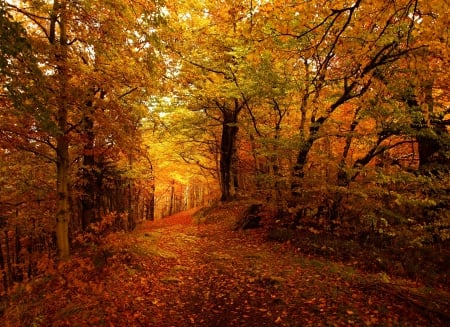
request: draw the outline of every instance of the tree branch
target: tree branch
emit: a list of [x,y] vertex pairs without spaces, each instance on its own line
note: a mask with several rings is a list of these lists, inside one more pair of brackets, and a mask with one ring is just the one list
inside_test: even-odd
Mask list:
[[50,40],[50,36],[44,25],[38,21],[39,19],[44,20],[49,20],[49,18],[30,13],[23,9],[19,7],[8,2],[6,2],[6,6],[12,8],[19,13],[27,17],[41,29],[44,34],[45,34],[46,38]]

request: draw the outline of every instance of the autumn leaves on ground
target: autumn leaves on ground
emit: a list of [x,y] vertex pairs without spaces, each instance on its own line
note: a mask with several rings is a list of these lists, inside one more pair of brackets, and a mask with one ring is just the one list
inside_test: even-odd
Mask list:
[[85,247],[68,262],[55,267],[48,261],[45,275],[17,288],[3,317],[6,326],[308,326],[381,325],[420,326],[445,325],[448,308],[442,306],[449,297],[444,290],[428,289],[410,281],[396,279],[382,273],[372,274],[357,270],[351,265],[308,256],[290,243],[275,243],[267,240],[266,229],[233,230],[231,216],[243,208],[230,206],[212,212],[213,217],[193,216],[193,211],[184,212],[155,222],[147,222],[132,234],[118,233],[110,234],[100,244]]

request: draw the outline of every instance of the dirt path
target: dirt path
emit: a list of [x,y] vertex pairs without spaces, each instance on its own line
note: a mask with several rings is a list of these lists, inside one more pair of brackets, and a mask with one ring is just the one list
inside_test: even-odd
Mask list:
[[5,326],[156,326],[166,327],[277,326],[444,326],[446,318],[438,315],[444,308],[430,307],[431,299],[441,295],[428,292],[410,282],[391,280],[385,275],[367,275],[349,266],[308,257],[289,246],[265,241],[264,230],[234,231],[219,224],[196,225],[192,223],[191,212],[186,212],[155,222],[147,223],[133,233],[115,233],[103,238],[99,245],[88,244],[68,262],[60,264],[55,268],[44,267],[46,274],[18,287],[0,323]]
[[259,230],[234,232],[220,225],[192,225],[190,212],[176,215],[159,222],[146,224],[139,232],[135,250],[139,253],[148,255],[148,267],[158,258],[159,268],[152,277],[153,283],[147,291],[151,296],[149,312],[160,326],[260,326],[377,325],[425,326],[441,323],[407,302],[403,302],[382,290],[379,286],[387,276],[367,276],[347,266],[304,257],[279,244],[265,242]]

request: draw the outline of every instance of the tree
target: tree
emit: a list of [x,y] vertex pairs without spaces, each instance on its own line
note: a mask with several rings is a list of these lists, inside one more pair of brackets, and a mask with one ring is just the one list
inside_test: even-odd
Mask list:
[[[161,13],[156,5],[152,3],[130,7],[121,2],[113,3],[101,3],[58,1],[42,4],[31,1],[19,3],[4,3],[3,9],[11,19],[21,21],[26,41],[31,51],[18,53],[32,53],[22,61],[24,67],[30,67],[35,70],[11,72],[11,79],[7,80],[9,97],[13,102],[15,112],[19,115],[26,113],[35,121],[30,130],[42,133],[42,144],[54,151],[54,155],[47,156],[56,163],[56,232],[59,256],[63,259],[69,257],[69,232],[71,189],[74,167],[79,155],[83,156],[85,172],[94,170],[100,147],[107,153],[112,146],[125,153],[134,150],[128,145],[139,141],[139,120],[146,114],[143,101],[148,95],[147,91],[151,86],[149,75],[150,68],[156,67],[156,49],[150,45],[156,44],[156,31],[150,31],[161,20]],[[83,203],[84,228],[93,220],[91,194],[87,194]],[[94,188],[89,179],[84,189],[85,193],[92,193]],[[129,68],[122,62],[126,58]],[[77,147],[79,141],[85,146]],[[99,145],[94,149],[93,144]]]
[[191,110],[199,111],[211,119],[212,124],[221,124],[219,171],[222,201],[231,201],[239,191],[237,144],[240,122],[239,118],[244,110],[249,110],[254,94],[252,87],[256,84],[251,76],[246,75],[251,71],[247,67],[252,64],[253,45],[250,36],[253,24],[248,15],[252,14],[253,8],[241,4],[237,5],[215,1],[211,1],[204,4],[188,3],[182,8],[178,4],[172,8],[173,14],[174,28],[180,36],[187,26],[188,34],[183,34],[182,43],[178,36],[174,36],[174,40],[170,45],[180,63],[180,74],[175,77],[181,81],[181,85],[185,88],[185,92],[178,92]]
[[172,77],[184,88],[174,92],[183,105],[212,120],[198,122],[211,131],[221,125],[220,174],[223,199],[231,199],[237,184],[244,192],[242,175],[253,157],[254,185],[246,190],[262,188],[261,180],[273,181],[264,185],[273,189],[272,198],[285,199],[281,192],[291,182],[292,206],[309,210],[316,216],[327,214],[331,221],[342,215],[339,210],[344,199],[362,190],[360,182],[376,178],[367,171],[376,167],[380,178],[399,170],[407,172],[414,168],[414,152],[418,150],[421,171],[430,163],[445,166],[448,153],[447,107],[443,96],[445,87],[439,71],[446,72],[442,65],[447,55],[445,38],[437,38],[438,29],[445,31],[444,4],[436,1],[426,2],[403,0],[398,2],[357,1],[353,3],[321,1],[286,3],[275,1],[228,4],[224,2],[209,1],[201,4],[186,2],[169,7],[175,33],[168,42],[176,68]]

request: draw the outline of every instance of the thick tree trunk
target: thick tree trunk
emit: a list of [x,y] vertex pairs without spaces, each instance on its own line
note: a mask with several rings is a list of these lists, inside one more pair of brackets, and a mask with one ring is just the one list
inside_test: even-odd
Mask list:
[[424,106],[420,106],[415,94],[407,94],[404,96],[406,104],[412,109],[421,110],[422,116],[420,120],[416,122],[413,126],[418,132],[416,138],[418,144],[419,160],[419,170],[423,173],[428,174],[431,172],[436,172],[443,169],[448,169],[449,166],[448,161],[443,154],[445,151],[441,138],[448,135],[445,125],[434,125],[431,119],[434,110],[433,89],[434,81],[431,79],[427,81],[424,81],[422,85],[425,101]]
[[224,115],[223,116],[222,130],[221,147],[220,167],[221,187],[221,201],[228,201],[232,200],[233,196],[232,190],[234,190],[233,185],[234,180],[233,177],[233,171],[235,171],[233,167],[235,151],[237,132],[238,134],[237,115],[235,111],[227,110],[223,110]]
[[423,82],[423,87],[425,95],[424,126],[425,125],[424,129],[426,131],[421,133],[417,136],[419,156],[419,170],[426,172],[443,170],[448,170],[449,166],[448,160],[443,154],[446,150],[441,139],[443,137],[448,137],[448,132],[444,124],[442,125],[433,125],[430,117],[433,115],[434,108],[433,89],[434,81],[433,79]]
[[311,136],[305,140],[300,149],[297,155],[296,163],[293,168],[293,180],[291,186],[292,192],[294,196],[300,195],[301,191],[300,189],[301,185],[301,181],[304,176],[304,167],[306,163],[308,154],[309,153],[315,139],[313,136]]
[[423,135],[417,137],[418,144],[419,160],[419,169],[424,171],[430,168],[435,164],[439,162],[437,153],[440,149],[439,143],[436,137],[432,136],[433,132],[431,128],[429,130],[429,136],[425,135],[427,133],[423,133]]

